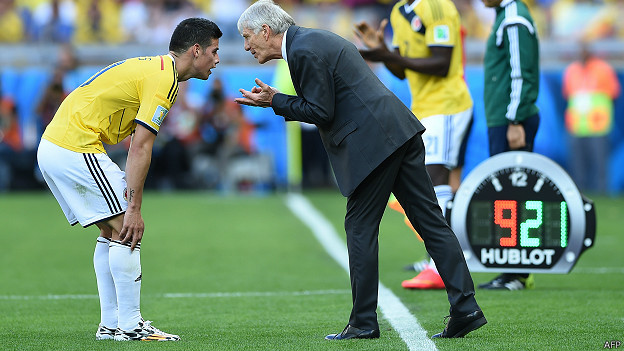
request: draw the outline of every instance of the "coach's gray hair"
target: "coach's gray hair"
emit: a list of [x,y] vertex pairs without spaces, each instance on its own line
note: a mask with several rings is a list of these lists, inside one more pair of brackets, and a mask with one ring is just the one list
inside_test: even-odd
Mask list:
[[295,24],[294,19],[278,5],[271,0],[259,0],[253,4],[242,13],[237,23],[237,27],[240,34],[242,35],[243,30],[246,28],[253,31],[254,33],[258,33],[262,28],[262,24],[266,24],[272,29],[275,34],[280,34],[285,32],[290,26]]

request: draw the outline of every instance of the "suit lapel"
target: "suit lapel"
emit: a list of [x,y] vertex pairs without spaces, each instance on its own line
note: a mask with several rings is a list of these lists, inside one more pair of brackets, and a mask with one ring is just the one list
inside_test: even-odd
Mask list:
[[292,82],[296,92],[298,96],[303,96],[301,90],[299,82],[299,78],[295,74],[294,68],[296,63],[290,50],[293,41],[296,33],[300,27],[294,25],[290,26],[286,33],[286,52],[288,60],[287,62],[289,69]]

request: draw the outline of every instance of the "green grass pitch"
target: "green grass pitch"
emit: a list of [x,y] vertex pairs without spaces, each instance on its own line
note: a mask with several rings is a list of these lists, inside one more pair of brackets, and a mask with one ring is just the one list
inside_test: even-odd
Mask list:
[[[146,226],[141,252],[143,272],[142,295],[142,314],[159,328],[183,337],[179,343],[166,343],[95,341],[94,335],[99,321],[99,305],[91,258],[98,233],[96,228],[69,227],[51,193],[0,194],[0,245],[0,350],[271,350],[407,350],[407,346],[380,313],[381,338],[377,340],[324,341],[324,334],[341,331],[347,321],[351,305],[348,275],[325,252],[306,226],[291,213],[285,204],[284,195],[225,197],[210,193],[146,193],[142,210]],[[477,298],[489,321],[487,325],[462,339],[435,341],[438,350],[601,350],[611,340],[624,340],[624,198],[591,197],[596,203],[598,226],[595,246],[582,255],[575,269],[568,275],[536,274],[536,289],[525,291],[477,291]],[[395,293],[418,320],[429,336],[444,329],[443,318],[449,311],[445,291],[411,291],[401,288],[400,282],[413,276],[401,269],[406,263],[424,258],[424,248],[403,223],[401,215],[387,210],[380,229],[380,275],[382,283]],[[344,237],[342,226],[346,200],[336,191],[304,193]],[[475,284],[490,280],[495,273],[473,273]]]

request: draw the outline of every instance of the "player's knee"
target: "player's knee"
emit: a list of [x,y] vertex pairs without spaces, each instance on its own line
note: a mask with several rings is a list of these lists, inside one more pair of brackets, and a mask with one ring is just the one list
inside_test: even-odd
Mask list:
[[430,177],[434,186],[440,185],[444,185],[448,184],[450,171],[445,165],[441,164],[432,164],[426,166]]
[[107,225],[103,223],[102,224],[98,223],[97,225],[100,230],[100,236],[105,238],[110,239],[112,238],[112,228],[111,228]]

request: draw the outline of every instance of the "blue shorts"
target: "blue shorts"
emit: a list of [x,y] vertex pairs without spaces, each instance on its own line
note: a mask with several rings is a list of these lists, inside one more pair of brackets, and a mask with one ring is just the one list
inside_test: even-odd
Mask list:
[[[488,127],[489,146],[490,156],[509,151],[510,150],[507,138],[507,133],[508,125],[493,127]],[[513,151],[525,151],[532,152],[533,150],[535,137],[539,126],[540,118],[539,113],[519,123],[524,126],[526,141],[526,146],[522,148]]]

